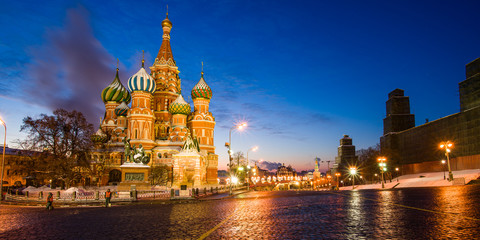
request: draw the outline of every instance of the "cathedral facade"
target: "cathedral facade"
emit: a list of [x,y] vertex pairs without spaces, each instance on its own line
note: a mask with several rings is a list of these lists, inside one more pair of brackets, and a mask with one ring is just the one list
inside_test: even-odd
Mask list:
[[[162,21],[163,39],[160,49],[150,70],[150,75],[146,70],[142,59],[142,65],[138,72],[129,78],[127,87],[122,86],[118,74],[118,67],[114,81],[103,90],[101,96],[105,106],[105,114],[101,122],[99,129],[92,139],[96,147],[93,156],[93,161],[103,168],[107,176],[99,177],[102,184],[117,182],[121,164],[125,163],[124,141],[128,139],[131,145],[143,148],[150,159],[148,165],[152,167],[161,166],[168,169],[169,181],[177,180],[179,174],[174,171],[175,156],[180,153],[187,138],[193,139],[198,147],[198,153],[200,157],[200,178],[201,184],[217,184],[218,157],[215,153],[214,140],[215,119],[209,109],[210,100],[212,96],[212,91],[205,81],[202,70],[200,79],[191,92],[193,107],[183,99],[178,67],[173,57],[170,42],[170,32],[173,26],[168,17]],[[187,166],[175,166],[181,169]]]

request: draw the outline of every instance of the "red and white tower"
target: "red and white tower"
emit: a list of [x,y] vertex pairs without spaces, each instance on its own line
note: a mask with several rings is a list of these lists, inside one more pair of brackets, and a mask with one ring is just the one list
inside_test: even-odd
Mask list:
[[151,104],[156,87],[156,84],[154,80],[144,69],[144,62],[142,59],[142,66],[140,70],[128,80],[128,88],[132,95],[132,105],[127,116],[128,130],[129,130],[127,136],[131,139],[130,143],[138,146],[140,143],[147,151],[153,148],[155,143],[154,140],[154,123],[155,117],[152,109]]

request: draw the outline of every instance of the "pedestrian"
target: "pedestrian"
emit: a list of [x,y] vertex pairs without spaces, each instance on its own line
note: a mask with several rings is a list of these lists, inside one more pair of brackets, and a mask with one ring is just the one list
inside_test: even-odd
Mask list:
[[49,193],[47,197],[47,204],[46,209],[49,210],[53,210],[53,194],[51,193]]
[[105,207],[109,207],[111,206],[110,201],[112,192],[111,194],[110,189],[106,189],[108,190],[105,192]]

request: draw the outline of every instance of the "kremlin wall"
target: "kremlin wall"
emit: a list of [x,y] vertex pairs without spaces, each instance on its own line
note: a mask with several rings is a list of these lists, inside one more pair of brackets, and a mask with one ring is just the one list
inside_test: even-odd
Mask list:
[[450,141],[454,143],[450,155],[450,163],[452,170],[480,169],[480,57],[466,65],[466,80],[459,83],[460,106],[460,112],[417,126],[415,126],[415,115],[410,113],[409,97],[404,95],[404,90],[397,89],[389,93],[386,105],[386,117],[384,121],[384,134],[380,140],[382,154],[386,154],[390,167],[400,166],[403,174],[438,171],[444,171],[446,166],[442,165],[441,160],[446,159],[445,152],[439,146],[442,141]]

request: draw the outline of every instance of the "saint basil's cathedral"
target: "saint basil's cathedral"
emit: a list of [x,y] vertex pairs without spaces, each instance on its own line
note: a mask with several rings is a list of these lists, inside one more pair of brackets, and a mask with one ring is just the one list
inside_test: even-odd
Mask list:
[[[214,135],[215,119],[209,109],[209,104],[212,97],[212,91],[205,81],[202,70],[200,79],[191,92],[194,107],[192,112],[190,104],[185,101],[182,94],[178,67],[173,57],[170,42],[170,32],[173,26],[167,14],[166,19],[162,21],[163,39],[160,49],[150,70],[151,74],[148,74],[144,67],[144,59],[139,71],[128,79],[127,89],[123,86],[119,79],[118,68],[113,82],[102,91],[101,97],[105,105],[105,114],[100,124],[100,129],[91,137],[96,147],[93,156],[93,161],[98,163],[104,160],[107,174],[99,179],[102,184],[120,182],[121,171],[120,167],[126,160],[124,152],[124,140],[129,139],[132,146],[142,147],[150,158],[149,167],[166,166],[169,172],[169,181],[179,181],[178,177],[181,175],[181,181],[191,178],[193,174],[188,175],[189,169],[195,168],[195,176],[196,185],[217,184],[218,155],[215,154]],[[199,162],[193,163],[175,161],[175,156],[181,152],[187,138],[194,139],[198,150]],[[176,174],[174,170],[183,172]]]

